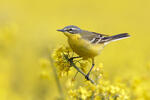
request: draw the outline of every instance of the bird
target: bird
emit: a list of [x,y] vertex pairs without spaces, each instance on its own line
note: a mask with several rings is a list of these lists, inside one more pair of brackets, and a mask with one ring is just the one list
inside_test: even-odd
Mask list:
[[[122,39],[129,37],[131,36],[127,33],[122,33],[115,35],[110,36],[108,35],[103,34],[95,32],[93,32],[85,30],[82,29],[77,26],[73,25],[68,25],[70,26],[67,26],[61,29],[56,30],[65,34],[64,35],[68,38],[68,43],[73,51],[77,54],[84,59],[89,59],[89,57],[92,61],[92,66],[88,72],[85,77],[88,81],[89,79],[90,72],[92,71],[92,70],[95,64],[94,58],[99,55],[105,46],[109,43],[113,41],[114,41]],[[79,57],[74,57],[77,58]]]

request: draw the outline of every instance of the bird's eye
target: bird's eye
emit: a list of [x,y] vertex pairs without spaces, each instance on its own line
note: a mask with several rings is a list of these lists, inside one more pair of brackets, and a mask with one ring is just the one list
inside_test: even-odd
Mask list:
[[69,30],[68,28],[68,31],[72,31],[71,27]]

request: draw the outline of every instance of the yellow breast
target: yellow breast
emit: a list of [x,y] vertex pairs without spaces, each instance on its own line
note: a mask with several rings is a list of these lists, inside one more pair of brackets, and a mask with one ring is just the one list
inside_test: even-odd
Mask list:
[[76,34],[74,34],[68,37],[68,42],[70,46],[73,50],[73,51],[79,55],[80,56],[84,58],[92,58],[98,55],[99,53],[100,55],[100,51],[103,49],[104,45],[105,44],[89,44],[91,43],[86,40],[82,39],[81,40],[81,36]]

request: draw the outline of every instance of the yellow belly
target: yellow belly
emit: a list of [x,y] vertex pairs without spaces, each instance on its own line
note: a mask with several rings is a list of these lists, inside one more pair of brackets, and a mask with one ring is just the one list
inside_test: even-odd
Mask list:
[[98,44],[94,45],[96,44],[91,44],[87,41],[79,38],[80,39],[68,39],[68,42],[70,46],[73,50],[73,51],[79,55],[80,56],[86,59],[87,58],[93,58],[98,55],[99,55],[101,50],[103,49],[104,45],[105,44]]

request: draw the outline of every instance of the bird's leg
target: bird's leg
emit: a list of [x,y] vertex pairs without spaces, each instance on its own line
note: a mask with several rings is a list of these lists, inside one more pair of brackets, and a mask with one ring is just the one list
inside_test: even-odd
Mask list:
[[89,79],[90,72],[92,71],[92,70],[95,64],[94,62],[94,58],[92,58],[92,66],[89,71],[87,75],[85,77],[88,81]]

